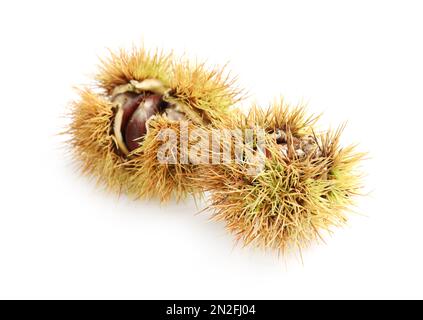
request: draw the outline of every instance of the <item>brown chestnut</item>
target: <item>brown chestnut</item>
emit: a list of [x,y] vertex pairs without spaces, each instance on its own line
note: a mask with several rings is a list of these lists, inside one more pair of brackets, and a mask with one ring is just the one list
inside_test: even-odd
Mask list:
[[129,120],[144,98],[144,94],[139,94],[128,92],[120,94],[113,98],[113,102],[117,110],[114,120],[113,127],[114,134],[116,143],[118,148],[122,153],[126,154],[130,153],[129,152],[126,145],[124,141],[124,127],[125,129]]
[[187,119],[186,114],[187,109],[185,109],[180,105],[166,101],[164,96],[168,97],[168,89],[163,86],[158,80],[152,79],[148,79],[141,82],[133,81],[127,84],[116,87],[113,91],[112,96],[112,102],[116,111],[113,123],[113,139],[116,145],[118,155],[127,155],[139,147],[141,138],[147,133],[148,123],[149,119],[156,114],[160,114],[171,121],[179,121]]
[[139,140],[145,135],[147,131],[147,127],[146,123],[151,117],[160,111],[159,107],[161,102],[161,96],[157,95],[149,95],[144,98],[139,105],[130,118],[126,126],[121,128],[125,135],[125,142],[129,153],[139,147]]

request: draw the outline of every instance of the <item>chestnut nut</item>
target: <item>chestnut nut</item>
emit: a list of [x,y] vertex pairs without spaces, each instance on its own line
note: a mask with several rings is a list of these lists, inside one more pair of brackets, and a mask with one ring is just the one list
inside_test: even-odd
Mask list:
[[128,84],[116,87],[113,93],[112,101],[116,109],[113,126],[113,133],[115,142],[119,151],[125,155],[127,155],[139,147],[140,141],[148,131],[148,122],[154,115],[159,114],[168,118],[169,120],[178,121],[186,119],[186,115],[179,106],[165,101],[164,96],[168,94],[158,80],[148,79],[141,82],[132,81]]

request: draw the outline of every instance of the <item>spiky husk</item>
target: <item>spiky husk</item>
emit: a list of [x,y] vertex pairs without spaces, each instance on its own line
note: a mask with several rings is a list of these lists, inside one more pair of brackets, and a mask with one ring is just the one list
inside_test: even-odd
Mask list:
[[189,193],[195,193],[194,189],[185,183],[185,174],[193,170],[192,166],[171,166],[158,163],[154,153],[162,142],[155,140],[159,127],[173,126],[177,127],[175,122],[164,118],[154,122],[157,126],[149,130],[141,142],[141,146],[128,157],[118,155],[112,132],[114,112],[110,97],[115,87],[127,84],[132,80],[141,81],[149,79],[159,80],[170,92],[169,100],[188,107],[188,116],[199,126],[208,126],[219,122],[221,117],[228,117],[228,109],[240,99],[240,91],[234,87],[234,82],[223,69],[209,69],[203,64],[194,64],[190,62],[159,51],[149,52],[142,48],[135,48],[131,51],[122,50],[116,53],[111,52],[109,58],[102,60],[94,87],[79,89],[80,98],[71,105],[70,116],[71,120],[67,132],[70,136],[69,143],[73,150],[73,153],[83,172],[96,178],[100,184],[113,191],[124,192],[136,197],[158,198],[164,202],[174,195],[178,199],[185,197]]
[[[308,116],[304,107],[291,108],[282,101],[270,107],[267,111],[254,107],[247,116],[239,114],[224,124],[225,128],[263,128],[268,133],[265,140],[266,154],[263,171],[253,176],[246,173],[251,163],[246,162],[204,166],[199,176],[193,179],[193,184],[202,185],[206,191],[211,191],[210,204],[214,219],[224,221],[229,231],[235,235],[236,239],[246,245],[251,244],[284,252],[293,247],[300,249],[306,247],[316,240],[322,240],[322,231],[330,231],[332,227],[341,226],[347,221],[347,212],[354,204],[355,196],[360,193],[360,175],[357,171],[357,166],[364,154],[356,152],[353,146],[341,148],[339,144],[342,127],[334,132],[330,131],[316,135],[314,127],[318,117]],[[318,156],[297,157],[289,141],[311,135],[319,149]],[[279,146],[270,133],[282,128],[286,132],[288,143],[288,155],[281,154]]]

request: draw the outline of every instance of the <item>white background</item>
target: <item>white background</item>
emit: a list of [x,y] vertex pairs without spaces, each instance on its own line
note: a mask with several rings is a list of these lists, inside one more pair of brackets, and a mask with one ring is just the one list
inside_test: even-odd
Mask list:
[[[0,298],[258,298],[423,298],[423,239],[422,180],[423,8],[420,1],[181,1],[2,1],[0,5],[1,170],[0,217]],[[324,112],[322,127],[349,121],[342,143],[359,142],[361,150],[369,152],[371,159],[365,162],[366,188],[372,194],[360,200],[358,210],[363,215],[353,215],[348,226],[327,237],[325,245],[318,245],[303,252],[304,265],[297,256],[278,258],[275,253],[233,246],[233,237],[226,233],[223,224],[209,222],[207,213],[195,215],[198,209],[192,201],[180,204],[161,205],[155,202],[134,201],[102,192],[88,179],[79,175],[65,154],[62,137],[55,135],[64,128],[66,106],[75,96],[72,86],[87,83],[96,69],[97,59],[111,49],[139,44],[143,40],[147,47],[159,47],[215,64],[229,63],[230,68],[251,95],[244,106],[256,100],[264,106],[281,94],[293,103],[306,101],[311,112]]]

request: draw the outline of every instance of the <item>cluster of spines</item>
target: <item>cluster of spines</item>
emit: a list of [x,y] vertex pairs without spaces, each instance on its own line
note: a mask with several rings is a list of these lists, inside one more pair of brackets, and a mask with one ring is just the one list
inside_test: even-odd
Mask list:
[[[246,117],[240,114],[232,119],[228,126],[240,128],[260,127],[268,132],[266,140],[266,156],[263,170],[256,175],[250,177],[246,172],[250,163],[246,162],[204,166],[201,173],[201,178],[193,179],[197,183],[201,183],[207,191],[211,191],[210,204],[214,219],[224,221],[229,231],[245,245],[252,244],[266,248],[272,248],[282,252],[292,247],[302,248],[307,246],[313,241],[322,239],[322,232],[331,231],[331,227],[342,226],[347,221],[346,212],[352,208],[356,195],[360,193],[361,185],[361,177],[356,169],[364,154],[356,152],[354,146],[341,148],[338,142],[343,128],[321,134],[315,134],[315,124],[319,117],[308,116],[304,107],[291,108],[282,102],[274,105],[267,110],[253,108]],[[288,141],[311,135],[319,151],[312,155],[300,157],[295,154],[294,150],[287,155],[280,152],[280,147],[272,135],[275,129],[282,129],[286,133]]]
[[71,104],[70,123],[66,132],[70,137],[69,144],[73,151],[73,155],[81,166],[82,171],[97,178],[98,182],[110,190],[127,193],[137,198],[159,197],[162,202],[172,197],[183,198],[189,193],[197,193],[185,183],[185,174],[191,169],[190,165],[160,165],[153,157],[153,152],[157,149],[155,145],[159,143],[154,137],[159,128],[175,125],[160,116],[155,119],[156,127],[141,140],[140,146],[128,157],[122,157],[116,150],[116,144],[112,134],[113,119],[115,112],[110,96],[116,87],[128,84],[132,81],[141,81],[152,79],[160,81],[169,91],[168,99],[172,102],[183,104],[200,125],[210,125],[229,115],[229,108],[241,99],[241,91],[234,87],[234,79],[222,68],[209,68],[203,63],[193,63],[186,59],[178,58],[171,53],[167,54],[160,51],[148,51],[142,48],[133,48],[132,51],[111,52],[108,58],[101,60],[98,73],[95,78],[96,84],[94,89],[79,89],[79,99]]

